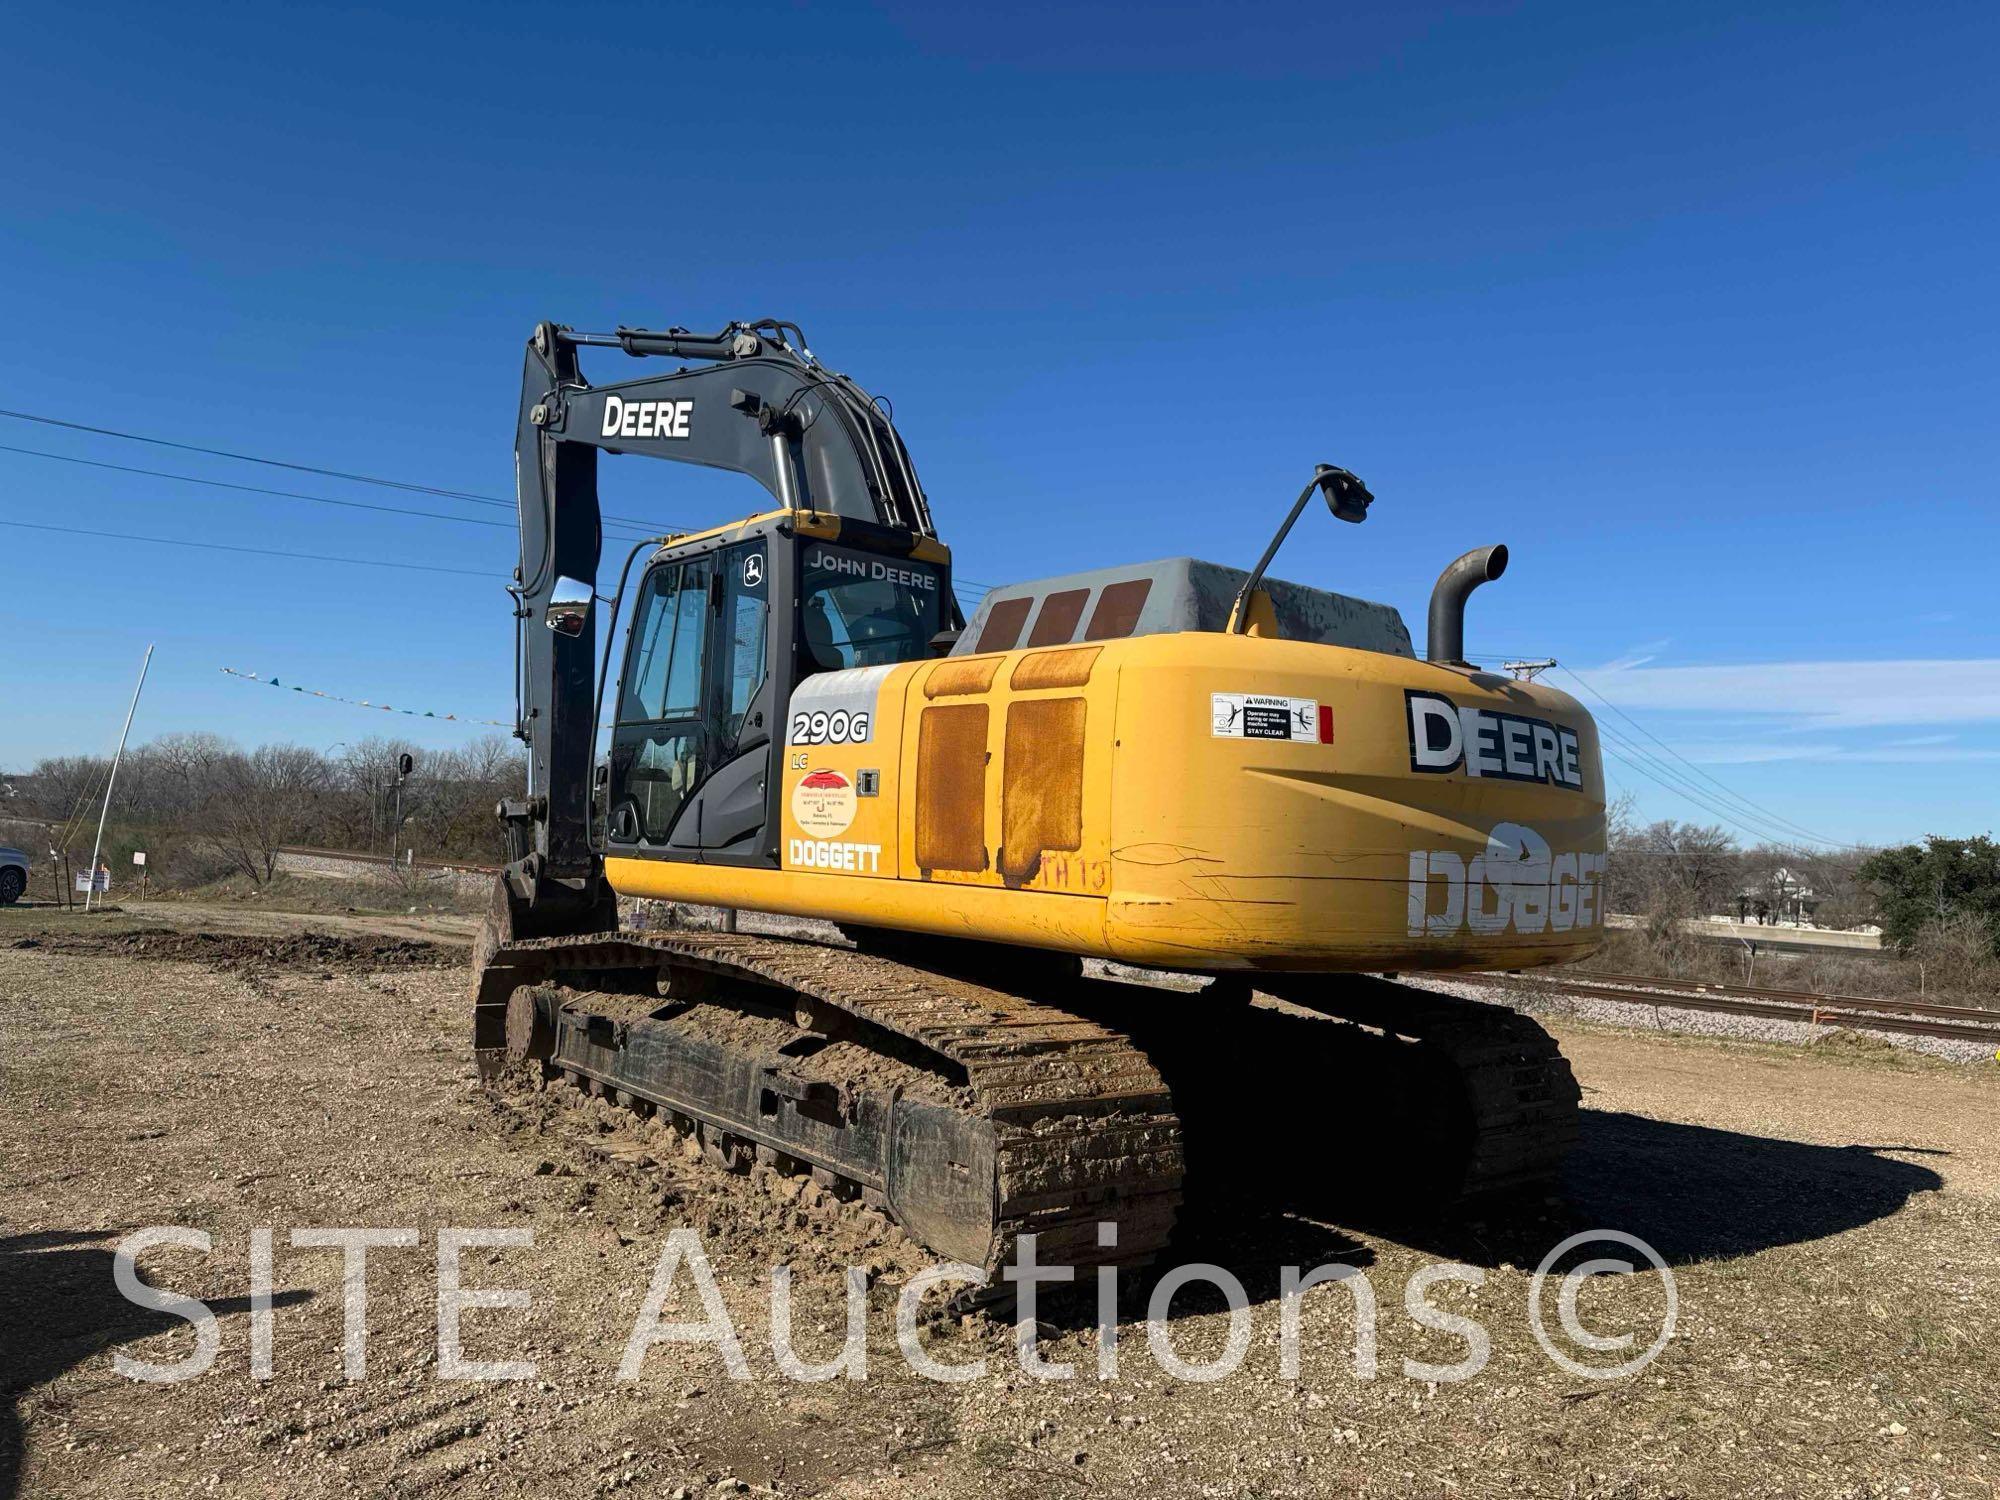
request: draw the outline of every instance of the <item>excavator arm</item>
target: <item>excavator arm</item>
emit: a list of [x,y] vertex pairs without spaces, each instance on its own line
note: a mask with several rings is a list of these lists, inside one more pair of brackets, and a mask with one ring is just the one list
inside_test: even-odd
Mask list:
[[[502,802],[498,811],[509,835],[509,865],[502,884],[507,909],[494,914],[512,937],[566,935],[615,925],[615,911],[589,834],[597,672],[596,577],[602,542],[596,468],[599,451],[652,457],[742,473],[759,482],[784,508],[820,511],[933,537],[930,513],[905,447],[884,408],[850,379],[819,366],[795,324],[768,320],[731,324],[713,336],[623,328],[612,334],[584,334],[547,322],[537,327],[527,349],[515,441],[521,555],[513,586],[517,633],[517,734],[530,748],[528,795]],[[580,373],[580,349],[619,349],[636,358],[660,357],[684,362],[670,373],[596,386]]]

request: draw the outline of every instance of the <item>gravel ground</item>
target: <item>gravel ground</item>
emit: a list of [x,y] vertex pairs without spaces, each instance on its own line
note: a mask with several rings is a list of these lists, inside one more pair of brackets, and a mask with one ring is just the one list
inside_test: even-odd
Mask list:
[[1410,982],[1440,991],[1492,1003],[1506,1003],[1545,1020],[1552,1017],[1627,1028],[1793,1046],[1841,1045],[1856,1037],[1871,1046],[1893,1048],[1959,1064],[1994,1065],[1997,1047],[1974,1041],[1877,1030],[1863,1026],[1830,1026],[1774,1018],[1734,1015],[1679,1006],[1664,996],[1627,1002],[1551,991],[1539,996],[1469,981],[1405,976]]
[[[1685,1495],[1993,1496],[2000,1484],[2000,1319],[1990,1293],[2000,1262],[2000,1071],[1627,1030],[1550,1016],[1586,1090],[1582,1139],[1559,1198],[1498,1222],[1348,1221],[1335,1212],[1344,1154],[1383,1149],[1363,1133],[1271,1142],[1291,1197],[1215,1184],[1189,1210],[1179,1250],[1225,1267],[1248,1288],[1248,1350],[1236,1371],[1208,1385],[1167,1378],[1139,1320],[1152,1278],[1129,1275],[1117,1379],[1096,1380],[1087,1305],[1051,1308],[1042,1354],[1080,1366],[1074,1381],[1031,1380],[1014,1365],[1010,1329],[982,1318],[928,1320],[924,1339],[942,1362],[986,1361],[984,1376],[959,1385],[923,1379],[896,1355],[895,1298],[927,1258],[887,1224],[780,1178],[726,1176],[653,1126],[562,1090],[479,1091],[464,1057],[464,979],[410,946],[313,942],[172,959],[72,939],[156,924],[150,912],[82,926],[58,913],[0,916],[0,1374],[20,1427],[0,1430],[0,1496],[400,1494],[972,1496]],[[1620,1228],[1656,1246],[1676,1281],[1679,1325],[1658,1359],[1635,1377],[1597,1383],[1559,1368],[1537,1345],[1526,1316],[1530,1272],[1553,1242],[1577,1228]],[[617,1370],[662,1252],[678,1229],[699,1237],[752,1378],[733,1380],[711,1347],[659,1343],[630,1383]],[[139,1384],[116,1373],[113,1354],[167,1362],[194,1348],[186,1324],[121,1298],[110,1273],[118,1238],[143,1224],[189,1224],[213,1236],[211,1253],[164,1247],[140,1258],[154,1283],[213,1301],[222,1338],[212,1370],[178,1385]],[[466,1284],[527,1289],[530,1305],[466,1314],[468,1357],[534,1361],[532,1380],[471,1383],[442,1377],[436,1359],[436,1245],[451,1225],[531,1229],[533,1246],[468,1253]],[[800,1358],[830,1358],[841,1336],[844,1266],[866,1274],[867,1379],[801,1384],[781,1377],[771,1348],[768,1267],[793,1265]],[[288,1243],[294,1226],[415,1226],[419,1245],[370,1252],[367,1375],[343,1378],[340,1254]],[[1282,1369],[1276,1267],[1339,1261],[1361,1270],[1379,1305],[1376,1375],[1356,1375],[1357,1298],[1337,1284],[1305,1297],[1296,1377]],[[1403,1364],[1464,1359],[1467,1341],[1406,1311],[1412,1278],[1443,1258],[1478,1268],[1484,1283],[1439,1282],[1427,1300],[1486,1328],[1491,1359],[1472,1380],[1436,1382]],[[1664,1310],[1665,1278],[1652,1271],[1592,1279],[1578,1299],[1586,1324],[1648,1341]],[[273,1377],[249,1375],[248,1251],[255,1227],[275,1226]],[[1232,1322],[1217,1293],[1197,1283],[1176,1296],[1165,1334],[1187,1361],[1223,1351]],[[663,1316],[704,1316],[685,1269]],[[288,930],[280,914],[258,913],[248,937]],[[1218,1039],[1218,1066],[1255,1067]],[[11,937],[72,937],[13,949]]]

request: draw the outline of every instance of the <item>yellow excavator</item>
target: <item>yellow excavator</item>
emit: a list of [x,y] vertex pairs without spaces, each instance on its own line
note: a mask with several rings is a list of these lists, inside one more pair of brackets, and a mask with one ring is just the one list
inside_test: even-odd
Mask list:
[[[1246,570],[1185,558],[1095,569],[990,590],[966,619],[912,462],[884,404],[816,360],[796,324],[766,319],[707,334],[537,326],[527,352],[518,426],[517,731],[531,752],[527,795],[500,804],[510,855],[475,955],[473,1039],[485,1078],[525,1065],[665,1119],[729,1168],[809,1173],[831,1192],[878,1207],[934,1251],[997,1273],[1031,1232],[1045,1262],[1133,1265],[1159,1256],[1215,1113],[1323,1160],[1316,1110],[1363,1088],[1339,1039],[1358,1028],[1422,1055],[1396,1116],[1427,1139],[1420,1193],[1439,1206],[1546,1186],[1574,1135],[1578,1089],[1552,1038],[1524,1015],[1392,980],[1399,972],[1525,968],[1582,958],[1603,935],[1604,793],[1595,725],[1572,697],[1470,665],[1462,647],[1467,596],[1506,568],[1504,546],[1467,552],[1437,580],[1423,658],[1393,608],[1267,576],[1278,546],[1317,496],[1340,521],[1363,521],[1374,497],[1352,472],[1320,464],[1256,565]],[[745,521],[636,544],[608,601],[598,593],[602,453],[671,459],[749,475],[773,502]],[[724,931],[620,926],[619,896],[725,909]],[[583,378],[582,349],[674,361],[668,372],[602,385]],[[738,931],[736,911],[811,920]],[[1271,1030],[1272,1010],[1318,1019],[1295,1033]]]

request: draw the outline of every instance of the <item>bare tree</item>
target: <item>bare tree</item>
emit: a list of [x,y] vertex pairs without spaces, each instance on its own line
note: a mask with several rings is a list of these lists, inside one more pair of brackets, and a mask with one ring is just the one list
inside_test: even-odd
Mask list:
[[[431,751],[392,737],[358,741],[336,756],[296,745],[268,745],[250,753],[215,733],[174,733],[129,750],[120,773],[109,847],[148,849],[152,878],[199,884],[232,870],[261,884],[272,878],[280,845],[295,844],[371,852],[414,847],[423,856],[497,864],[505,846],[493,809],[500,798],[519,794],[525,785],[525,758],[517,745],[494,735],[455,749]],[[51,843],[101,795],[107,759],[87,756],[47,758],[22,779],[10,813],[51,824]],[[406,777],[399,769],[404,754],[414,763]]]
[[78,817],[95,792],[101,792],[110,759],[100,756],[65,756],[42,759],[26,779],[25,801],[41,817],[59,825]]
[[1921,967],[1921,982],[1927,990],[1971,997],[1983,1004],[1990,1004],[2000,980],[2000,964],[1995,957],[1995,931],[1989,922],[1976,912],[1960,911],[1924,922],[1906,948],[1909,954]]
[[499,859],[503,847],[494,807],[501,798],[520,795],[526,783],[525,756],[514,742],[497,735],[487,736],[463,748],[432,757],[424,767],[434,787],[425,805],[428,831],[437,850],[455,856],[491,861]]
[[1723,828],[1664,820],[1640,827],[1631,823],[1627,809],[1622,816],[1611,820],[1609,875],[1612,909],[1642,917],[1642,939],[1666,973],[1679,973],[1698,966],[1697,939],[1686,929],[1688,920],[1729,908],[1740,884],[1741,856],[1733,836]]
[[1610,866],[1615,910],[1678,917],[1705,915],[1729,907],[1740,883],[1742,857],[1733,835],[1723,828],[1663,820],[1639,828],[1629,823],[1614,824],[1610,842]]
[[186,774],[198,798],[190,837],[197,846],[206,848],[257,883],[268,883],[275,874],[278,851],[283,845],[299,841],[318,819],[328,783],[327,764],[317,751],[294,745],[267,745],[248,753],[214,743],[195,747],[186,762]]

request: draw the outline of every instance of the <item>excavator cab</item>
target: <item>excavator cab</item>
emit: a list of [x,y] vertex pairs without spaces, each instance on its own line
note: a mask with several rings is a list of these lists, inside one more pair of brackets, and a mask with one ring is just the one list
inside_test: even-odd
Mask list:
[[[496,931],[518,939],[605,931],[617,918],[603,863],[608,855],[773,866],[778,842],[772,748],[796,683],[840,663],[890,664],[924,655],[939,627],[963,623],[948,588],[948,552],[935,539],[927,502],[885,405],[812,357],[796,324],[765,320],[732,324],[714,335],[623,328],[605,335],[540,324],[528,344],[515,435],[521,554],[515,577],[517,732],[530,751],[527,795],[499,803],[510,856],[495,899]],[[631,624],[615,685],[599,665],[595,583],[603,540],[597,482],[599,456],[631,454],[733,472],[759,483],[779,508],[714,531],[655,539],[632,603]],[[602,385],[585,378],[578,356],[588,348],[677,363],[663,373]]]
[[[779,511],[666,544],[649,560],[631,609],[605,752],[598,765],[593,823],[604,854],[777,866],[778,782],[772,763],[795,685],[820,672],[895,665],[931,656],[947,621],[958,619],[944,547],[906,530],[810,512]],[[817,730],[822,741],[843,742],[853,728],[837,711]],[[814,732],[810,720],[788,739],[808,743]]]

